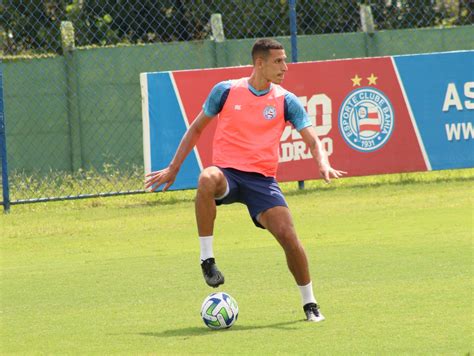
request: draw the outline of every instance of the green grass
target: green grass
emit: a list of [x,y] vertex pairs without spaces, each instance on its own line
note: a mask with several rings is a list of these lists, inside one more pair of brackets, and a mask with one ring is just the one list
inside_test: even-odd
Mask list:
[[10,172],[9,177],[10,199],[13,203],[24,200],[51,198],[89,194],[95,194],[143,190],[143,167],[135,166],[127,166],[121,169],[118,163],[104,163],[100,170],[94,169],[85,170],[80,169],[74,173],[64,171],[52,170],[48,172],[28,172],[17,170]]
[[465,355],[473,351],[472,269],[473,265],[473,193],[474,169],[431,173],[345,179],[328,186],[319,181],[307,183],[307,190],[297,191],[295,183],[283,185],[299,235],[307,251],[316,294],[327,320],[319,324],[304,323],[299,293],[287,269],[282,250],[268,233],[253,226],[243,205],[219,207],[215,236],[215,252],[226,280],[223,290],[229,292],[239,302],[239,320],[230,330],[209,331],[200,320],[199,311],[203,299],[212,291],[203,282],[200,270],[191,191],[13,206],[11,214],[0,216],[1,280],[1,353],[94,354],[188,354],[193,353],[254,354],[330,354],[334,355],[363,354],[420,354]]

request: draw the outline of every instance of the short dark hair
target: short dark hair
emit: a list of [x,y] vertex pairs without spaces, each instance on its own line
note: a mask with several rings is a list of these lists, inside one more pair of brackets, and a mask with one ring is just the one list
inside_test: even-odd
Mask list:
[[264,39],[259,39],[254,43],[251,54],[252,56],[252,61],[255,62],[255,61],[258,56],[262,56],[265,58],[267,57],[271,49],[284,49],[283,45],[279,42],[275,40],[267,38],[262,38]]

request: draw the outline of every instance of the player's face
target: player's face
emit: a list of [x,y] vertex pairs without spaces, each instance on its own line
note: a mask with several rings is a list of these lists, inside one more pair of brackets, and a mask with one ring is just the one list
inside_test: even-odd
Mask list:
[[262,72],[266,80],[267,80],[276,84],[280,84],[283,80],[285,74],[288,69],[286,62],[286,55],[284,49],[271,49],[269,54],[267,58],[263,60],[262,67]]

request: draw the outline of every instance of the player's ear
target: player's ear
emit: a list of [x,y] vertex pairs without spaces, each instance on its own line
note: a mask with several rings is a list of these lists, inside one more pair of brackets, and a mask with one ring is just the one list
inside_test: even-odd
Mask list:
[[255,58],[254,65],[255,67],[260,68],[261,68],[264,62],[264,58],[262,56],[258,56]]

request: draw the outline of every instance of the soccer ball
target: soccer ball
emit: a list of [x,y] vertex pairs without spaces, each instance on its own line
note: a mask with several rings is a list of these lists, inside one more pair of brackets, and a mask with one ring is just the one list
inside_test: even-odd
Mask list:
[[238,317],[238,311],[239,313],[237,302],[228,293],[218,292],[209,295],[204,301],[201,308],[201,316],[206,326],[212,329],[223,329],[230,328],[234,324]]

